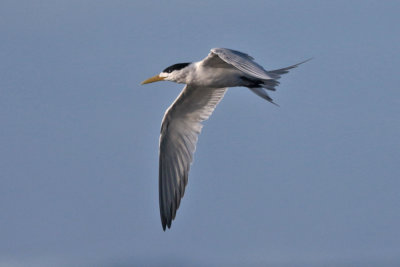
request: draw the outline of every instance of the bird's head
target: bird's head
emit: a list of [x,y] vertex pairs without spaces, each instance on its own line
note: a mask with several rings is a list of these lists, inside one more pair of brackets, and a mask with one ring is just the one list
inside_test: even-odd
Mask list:
[[170,66],[165,69],[159,74],[152,77],[140,83],[143,84],[141,85],[154,82],[167,80],[165,81],[171,81],[179,83],[185,83],[185,79],[188,69],[187,67],[192,63],[179,63]]

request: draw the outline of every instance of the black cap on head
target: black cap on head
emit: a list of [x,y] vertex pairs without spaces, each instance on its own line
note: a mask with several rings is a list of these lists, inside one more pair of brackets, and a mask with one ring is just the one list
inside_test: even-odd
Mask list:
[[179,70],[189,65],[191,63],[177,63],[179,64],[175,64],[170,66],[163,70],[163,72],[168,73],[170,73],[175,70]]

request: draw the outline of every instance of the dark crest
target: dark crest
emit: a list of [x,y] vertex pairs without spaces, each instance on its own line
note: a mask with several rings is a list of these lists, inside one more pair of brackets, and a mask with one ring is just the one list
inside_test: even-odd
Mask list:
[[168,73],[170,73],[175,70],[179,70],[189,65],[191,63],[177,63],[179,64],[175,64],[170,66],[163,70],[163,72]]

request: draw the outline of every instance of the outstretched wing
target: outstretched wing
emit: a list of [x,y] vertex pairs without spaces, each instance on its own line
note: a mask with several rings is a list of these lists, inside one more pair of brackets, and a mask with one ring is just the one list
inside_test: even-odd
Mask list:
[[252,57],[244,53],[237,51],[225,48],[215,48],[211,50],[209,55],[204,59],[203,64],[205,65],[217,67],[217,66],[221,67],[224,63],[228,64],[238,69],[248,75],[252,77],[264,80],[273,79],[263,67],[256,63]]
[[160,139],[159,164],[159,196],[160,212],[163,229],[170,228],[172,220],[174,219],[182,198],[187,184],[189,171],[198,138],[202,128],[201,122],[209,118],[216,106],[224,96],[227,88],[200,88],[187,85],[171,106],[167,109],[162,122]]

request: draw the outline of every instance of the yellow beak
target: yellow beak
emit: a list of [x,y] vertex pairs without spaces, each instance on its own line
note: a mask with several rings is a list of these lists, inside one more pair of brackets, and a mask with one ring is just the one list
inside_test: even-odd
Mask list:
[[159,81],[162,81],[166,78],[162,77],[161,77],[158,75],[155,76],[150,78],[140,83],[143,84],[141,85],[146,84]]

